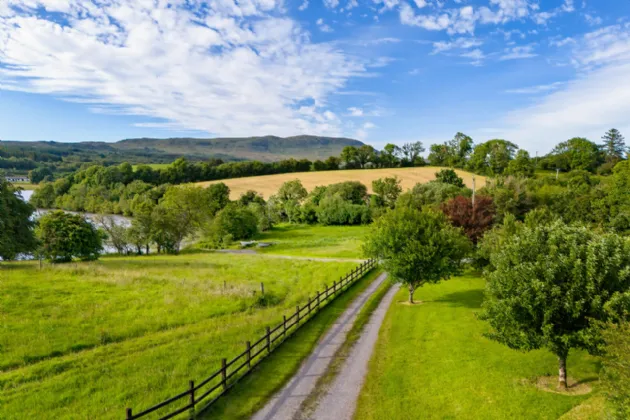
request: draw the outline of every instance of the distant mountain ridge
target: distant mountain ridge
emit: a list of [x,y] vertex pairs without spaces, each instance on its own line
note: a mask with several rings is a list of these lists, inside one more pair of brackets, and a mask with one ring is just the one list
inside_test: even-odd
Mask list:
[[116,148],[122,150],[144,150],[148,148],[170,154],[185,153],[186,155],[200,158],[221,157],[233,160],[259,160],[268,162],[291,157],[298,159],[304,158],[312,160],[325,159],[331,156],[340,154],[342,149],[347,146],[360,146],[365,144],[355,139],[304,135],[288,137],[286,138],[268,135],[259,137],[231,138],[211,138],[207,139],[195,138],[169,138],[165,139],[145,138],[127,139],[111,144]]
[[355,139],[319,136],[301,135],[291,137],[263,136],[240,138],[139,138],[125,139],[114,143],[98,142],[87,142],[69,143],[46,141],[29,142],[15,141],[0,141],[0,148],[5,147],[15,150],[32,151],[63,156],[76,156],[87,160],[126,161],[132,163],[155,162],[169,162],[182,156],[192,160],[203,160],[211,158],[219,158],[227,161],[242,160],[257,160],[269,162],[290,158],[316,160],[339,155],[345,146],[360,146],[365,144]]

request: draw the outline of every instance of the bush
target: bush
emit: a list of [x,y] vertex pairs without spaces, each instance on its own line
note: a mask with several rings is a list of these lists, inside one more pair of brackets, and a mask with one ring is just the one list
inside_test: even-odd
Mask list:
[[471,198],[459,196],[442,205],[441,208],[455,228],[456,227],[461,227],[466,235],[473,244],[477,244],[479,240],[492,225],[495,217],[495,209],[491,198],[482,196],[476,197],[474,207]]
[[338,195],[333,196],[322,199],[317,210],[317,217],[320,224],[327,225],[353,225],[366,224],[371,221],[370,212],[369,208],[364,205],[353,204]]
[[456,172],[452,169],[443,169],[435,173],[436,179],[435,181],[453,185],[460,188],[464,188],[465,186],[463,179],[458,176]]
[[55,211],[42,216],[39,220],[37,231],[38,236],[42,244],[42,253],[46,259],[54,263],[70,262],[75,257],[85,261],[98,259],[99,254],[102,249],[103,234],[97,230],[95,226],[90,223],[80,216],[60,211]]
[[402,194],[397,200],[396,207],[403,206],[419,209],[426,205],[433,206],[438,206],[444,202],[457,196],[462,196],[469,197],[473,192],[467,188],[461,188],[451,184],[435,181],[423,184],[417,183],[410,192]]
[[206,243],[217,248],[226,248],[233,240],[239,240],[250,239],[258,233],[259,220],[254,213],[247,207],[232,203],[227,206],[217,214],[210,227]]

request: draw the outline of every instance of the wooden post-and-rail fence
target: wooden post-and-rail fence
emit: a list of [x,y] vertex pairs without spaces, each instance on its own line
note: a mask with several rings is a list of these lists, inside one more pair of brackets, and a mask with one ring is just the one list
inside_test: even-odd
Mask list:
[[[221,362],[221,368],[200,382],[190,380],[188,389],[162,402],[135,414],[131,408],[126,408],[126,420],[132,420],[142,418],[152,414],[161,420],[169,419],[183,413],[188,413],[188,417],[192,418],[197,414],[207,409],[241,378],[247,374],[253,369],[268,355],[330,301],[334,300],[338,295],[376,266],[376,260],[367,260],[338,281],[334,281],[332,286],[327,286],[323,292],[318,292],[301,307],[297,305],[294,314],[289,317],[283,315],[283,320],[275,328],[267,327],[264,336],[254,342],[247,341],[245,351],[229,361],[224,358]],[[160,409],[176,405],[179,407],[167,413]]]

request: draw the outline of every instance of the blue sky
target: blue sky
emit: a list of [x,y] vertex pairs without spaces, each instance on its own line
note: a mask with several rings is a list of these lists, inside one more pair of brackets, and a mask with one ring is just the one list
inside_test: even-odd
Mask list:
[[496,137],[510,139],[531,152],[547,153],[557,142],[579,135],[598,141],[605,131],[613,126],[630,135],[630,0],[244,0],[212,0],[2,0],[0,7],[0,140],[112,141],[133,137],[289,135],[310,134],[354,137],[381,148],[387,142],[423,141],[426,145],[447,140],[460,130],[472,136],[477,143]]

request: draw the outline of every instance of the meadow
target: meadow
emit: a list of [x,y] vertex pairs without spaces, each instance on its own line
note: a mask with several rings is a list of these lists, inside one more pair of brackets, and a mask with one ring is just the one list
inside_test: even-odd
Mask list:
[[[243,350],[245,341],[260,335],[266,326],[276,323],[299,302],[355,267],[357,262],[325,262],[269,258],[262,255],[233,255],[214,253],[191,253],[177,256],[105,257],[95,262],[39,267],[36,262],[3,263],[0,268],[0,301],[3,323],[0,345],[2,356],[0,363],[0,418],[120,418],[126,406],[145,408],[181,391],[189,379],[204,377],[218,368],[221,358],[236,354]],[[265,296],[261,297],[260,282],[264,282]]]
[[269,231],[260,233],[255,239],[264,242],[269,242],[274,244],[267,248],[258,248],[257,252],[263,254],[275,254],[307,257],[351,258],[355,259],[362,258],[361,245],[364,237],[368,230],[368,226],[328,226],[288,224],[284,223],[276,226]]
[[416,299],[424,302],[414,306],[404,305],[407,290],[400,290],[388,312],[370,363],[370,369],[361,393],[355,418],[360,419],[454,418],[477,419],[502,419],[511,418],[534,419],[574,419],[601,418],[602,399],[597,390],[599,365],[597,359],[581,351],[574,351],[569,355],[568,366],[569,376],[592,387],[593,391],[586,395],[567,396],[538,389],[535,382],[539,377],[557,375],[557,360],[550,352],[542,350],[526,353],[512,350],[485,337],[487,325],[476,318],[475,313],[479,311],[483,298],[484,280],[476,275],[470,274],[435,285],[425,286],[416,292]]
[[[228,179],[217,181],[201,182],[197,185],[206,186],[214,183],[223,182],[231,189],[230,199],[237,199],[243,193],[249,190],[257,191],[266,199],[275,194],[283,183],[298,178],[309,192],[317,186],[349,181],[358,181],[366,185],[370,193],[372,193],[372,181],[382,178],[396,176],[400,179],[403,190],[411,189],[416,183],[425,183],[435,179],[435,173],[444,168],[436,167],[414,167],[410,168],[390,168],[362,170],[344,170],[309,172],[281,174]],[[455,170],[468,187],[472,187],[472,173],[460,170]],[[485,184],[487,178],[476,174],[476,189],[482,188]]]

